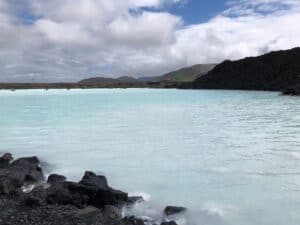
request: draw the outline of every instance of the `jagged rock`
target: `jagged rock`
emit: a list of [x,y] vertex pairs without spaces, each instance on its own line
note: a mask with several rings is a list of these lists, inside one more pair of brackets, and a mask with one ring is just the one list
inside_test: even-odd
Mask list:
[[104,176],[98,176],[94,173],[89,171],[86,171],[82,179],[79,183],[83,185],[94,187],[99,189],[103,189],[104,190],[109,188],[106,177]]
[[22,182],[37,182],[42,181],[44,180],[44,176],[41,168],[38,163],[40,163],[38,158],[34,156],[35,157],[31,157],[21,158],[16,160],[11,163],[10,168],[10,176],[20,180]]
[[164,210],[165,215],[167,215],[167,216],[176,214],[181,213],[186,211],[187,209],[183,207],[171,206],[167,206]]
[[48,183],[52,185],[54,185],[58,183],[64,183],[62,182],[66,181],[66,177],[62,175],[55,174],[51,174],[51,176],[50,174],[47,180],[47,184]]
[[128,194],[118,190],[116,190],[108,186],[107,180],[105,176],[98,176],[92,172],[89,171],[85,172],[84,176],[80,182],[79,181],[80,186],[75,189],[80,190],[80,192],[86,192],[85,188],[86,189],[87,189],[88,196],[90,197],[89,203],[98,207],[102,207],[106,205],[115,205],[126,201],[128,197]]
[[32,156],[34,157],[26,157],[20,158],[12,162],[12,166],[15,167],[31,168],[35,166],[39,166],[40,161],[39,160],[36,156]]

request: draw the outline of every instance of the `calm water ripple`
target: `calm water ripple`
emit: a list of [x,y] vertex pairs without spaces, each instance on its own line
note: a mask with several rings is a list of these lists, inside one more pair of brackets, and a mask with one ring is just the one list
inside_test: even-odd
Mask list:
[[[79,179],[87,169],[106,174],[109,178],[111,184],[133,193],[144,192],[151,194],[152,198],[151,204],[159,210],[167,203],[187,206],[191,211],[185,220],[186,224],[229,225],[300,225],[300,98],[281,96],[277,93],[236,91],[204,91],[135,89],[125,90],[102,90],[54,90],[0,91],[0,152],[10,151],[17,156],[37,154],[44,161],[48,171],[66,174],[71,179]],[[153,215],[153,211],[145,210],[141,207],[136,213]]]

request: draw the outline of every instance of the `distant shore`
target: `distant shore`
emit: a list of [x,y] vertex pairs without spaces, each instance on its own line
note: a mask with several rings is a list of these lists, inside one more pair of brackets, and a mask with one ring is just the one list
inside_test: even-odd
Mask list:
[[[68,90],[73,89],[93,89],[116,88],[124,89],[131,88],[164,88],[191,89],[195,89],[190,87],[191,83],[159,82],[141,82],[139,83],[86,83],[88,84],[80,83],[0,83],[0,90],[9,90],[13,91],[18,90],[43,89],[47,90],[52,89],[64,89]],[[286,95],[299,96],[300,94],[300,85],[295,85],[297,86],[290,87],[281,91],[282,94]],[[256,90],[254,89],[246,89],[249,90]],[[213,88],[207,88],[209,89],[215,89]],[[221,88],[215,88],[218,89],[223,89]]]
[[15,91],[13,90],[28,89],[47,89],[45,90],[52,89],[81,89],[114,88],[174,88],[176,87],[175,83],[161,82],[138,82],[134,83],[0,83],[0,90],[10,90]]

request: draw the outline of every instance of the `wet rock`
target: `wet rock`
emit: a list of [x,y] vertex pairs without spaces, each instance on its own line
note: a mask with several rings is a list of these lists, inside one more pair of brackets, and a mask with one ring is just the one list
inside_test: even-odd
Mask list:
[[119,190],[115,190],[115,189],[110,188],[107,190],[101,190],[101,189],[97,191],[96,200],[95,204],[99,206],[104,205],[114,205],[121,204],[127,201],[128,195],[128,194]]
[[48,194],[47,195],[47,202],[53,204],[69,204],[74,205],[78,207],[83,207],[87,205],[91,205],[100,208],[102,208],[107,205],[116,205],[127,200],[127,194],[121,191],[115,190],[109,187],[103,189],[96,185],[85,185],[81,183],[69,182],[64,182],[60,184],[56,184],[47,190]]
[[187,209],[183,207],[171,206],[167,206],[164,210],[165,215],[167,215],[167,216],[176,214],[181,213],[186,211]]
[[102,189],[105,190],[109,188],[106,177],[104,176],[98,176],[94,173],[89,171],[86,171],[82,179],[79,183],[83,185],[90,186],[98,189]]
[[51,176],[50,174],[47,180],[47,184],[48,183],[52,185],[59,184],[57,183],[62,183],[66,181],[66,177],[62,175],[55,174],[51,174]]
[[107,180],[105,176],[97,176],[95,173],[87,171],[82,179],[79,183],[79,186],[72,187],[72,189],[80,193],[82,193],[86,194],[89,198],[89,204],[93,205],[100,208],[106,205],[114,205],[122,203],[127,201],[128,195],[128,194],[119,190],[116,190],[108,186]]

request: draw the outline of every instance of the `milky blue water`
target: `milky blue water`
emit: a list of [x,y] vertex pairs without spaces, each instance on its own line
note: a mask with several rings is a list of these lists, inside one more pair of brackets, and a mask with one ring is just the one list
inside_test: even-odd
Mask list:
[[103,89],[101,90],[38,90],[0,91],[0,152],[12,152],[16,156],[37,155],[47,164],[46,171],[66,174],[69,179],[79,180],[85,170],[91,170],[107,175],[111,185],[131,193],[142,192],[151,195],[151,204],[135,209],[137,213],[155,217],[165,204],[183,205],[189,208],[189,213],[179,223],[183,224],[248,225],[300,225],[300,98],[281,96],[277,93],[264,92],[185,90],[135,89]]

